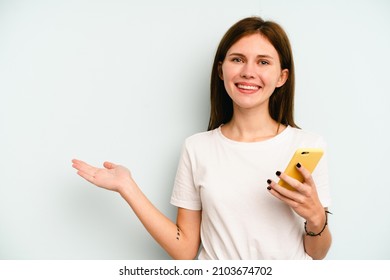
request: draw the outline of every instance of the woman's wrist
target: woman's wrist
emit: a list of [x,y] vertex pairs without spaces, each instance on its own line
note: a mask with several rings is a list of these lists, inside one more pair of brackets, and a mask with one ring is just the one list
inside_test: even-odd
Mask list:
[[323,209],[321,211],[317,211],[317,214],[307,218],[306,220],[307,228],[314,229],[312,230],[320,229],[322,228],[325,222],[326,218],[326,214]]
[[131,197],[134,196],[134,193],[137,188],[135,181],[131,178],[128,179],[124,180],[118,185],[117,191],[122,197],[129,196]]
[[330,213],[329,211],[325,210],[323,210],[321,215],[320,218],[314,219],[310,221],[306,221],[304,224],[305,231],[307,235],[312,236],[319,236],[324,231],[327,226],[328,222],[328,213]]

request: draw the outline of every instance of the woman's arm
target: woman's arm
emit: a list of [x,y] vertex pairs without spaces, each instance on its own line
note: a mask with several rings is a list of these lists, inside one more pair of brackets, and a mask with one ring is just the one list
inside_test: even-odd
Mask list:
[[201,211],[195,211],[179,208],[178,211],[176,224],[169,219],[163,214],[150,202],[137,185],[133,179],[129,170],[122,166],[107,162],[103,163],[105,168],[97,168],[79,160],[73,160],[73,167],[78,170],[78,174],[85,179],[95,185],[106,189],[118,192],[127,202],[146,229],[152,236],[173,259],[194,259],[197,255],[200,244],[200,233]]
[[277,172],[277,175],[284,181],[294,188],[296,191],[292,191],[285,188],[270,180],[269,181],[269,191],[276,197],[283,201],[292,208],[295,212],[306,220],[306,231],[311,232],[315,234],[320,233],[323,228],[325,230],[319,235],[305,235],[303,240],[306,253],[314,259],[324,259],[331,245],[332,240],[329,228],[325,223],[327,222],[326,213],[324,208],[321,203],[318,196],[316,186],[310,172],[302,166],[296,167],[302,175],[304,179],[303,183],[283,173]]
[[315,218],[311,221],[306,221],[306,233],[312,232],[312,233],[316,234],[320,233],[321,234],[312,236],[308,234],[304,235],[304,245],[306,253],[314,259],[321,259],[325,258],[329,249],[331,245],[332,239],[331,234],[328,227],[327,222],[327,207],[319,217]]

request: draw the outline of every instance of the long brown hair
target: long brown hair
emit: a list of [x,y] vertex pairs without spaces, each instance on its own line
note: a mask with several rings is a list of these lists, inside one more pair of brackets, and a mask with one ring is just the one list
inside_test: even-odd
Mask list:
[[280,124],[298,127],[295,123],[293,114],[294,108],[295,75],[293,57],[290,43],[286,33],[280,25],[271,21],[265,21],[259,17],[249,17],[241,20],[235,24],[226,32],[219,45],[214,60],[211,76],[210,93],[211,109],[208,130],[214,129],[230,121],[233,115],[233,104],[231,99],[227,93],[222,80],[219,75],[219,64],[223,62],[230,47],[240,39],[244,37],[255,33],[259,33],[266,37],[276,50],[279,56],[281,64],[281,69],[288,69],[289,73],[288,78],[284,85],[275,89],[270,98],[269,105],[269,112],[272,118]]

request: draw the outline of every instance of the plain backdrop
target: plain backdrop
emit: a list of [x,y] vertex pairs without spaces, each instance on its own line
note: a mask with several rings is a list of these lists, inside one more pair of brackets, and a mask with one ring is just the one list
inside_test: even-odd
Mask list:
[[334,242],[327,259],[390,259],[390,222],[389,135],[388,130],[390,99],[389,81],[390,49],[390,2],[385,0],[348,1],[226,0],[209,1],[149,0],[132,1],[118,0],[46,0],[0,0],[0,259],[169,259],[168,255],[150,237],[124,200],[117,194],[93,186],[76,175],[71,166],[71,158],[79,158],[99,166],[107,159],[127,166],[144,192],[163,213],[175,220],[176,210],[169,202],[181,146],[187,136],[207,129],[209,114],[209,76],[215,50],[224,32],[240,18],[255,15],[277,21],[286,29],[293,47],[296,67],[296,122],[303,128],[323,135],[328,142],[333,214],[329,219]]

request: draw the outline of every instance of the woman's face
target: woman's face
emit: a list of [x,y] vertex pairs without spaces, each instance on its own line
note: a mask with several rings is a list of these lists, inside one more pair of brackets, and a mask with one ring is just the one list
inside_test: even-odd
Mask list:
[[256,33],[242,38],[234,44],[228,51],[224,60],[220,66],[220,78],[224,81],[224,85],[228,94],[233,101],[234,109],[264,109],[268,110],[269,99],[276,87],[282,86],[288,78],[288,69],[282,70],[278,54],[276,50],[270,42],[263,35]]

